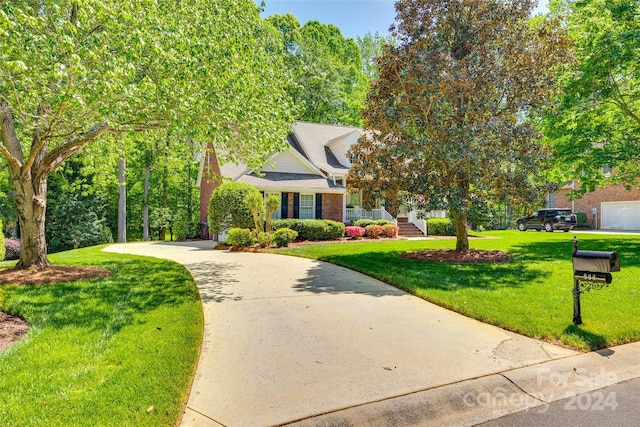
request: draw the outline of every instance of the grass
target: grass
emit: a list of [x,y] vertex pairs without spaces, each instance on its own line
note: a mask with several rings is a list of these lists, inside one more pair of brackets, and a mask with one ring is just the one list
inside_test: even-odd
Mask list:
[[469,242],[472,248],[502,250],[512,255],[512,261],[496,264],[452,264],[417,261],[398,257],[399,253],[426,249],[455,248],[455,240],[358,242],[351,244],[312,245],[278,251],[282,253],[327,261],[367,274],[422,298],[470,317],[532,337],[544,339],[584,350],[601,348],[640,340],[640,289],[637,279],[640,275],[640,236],[624,235],[579,234],[579,242],[581,250],[617,250],[621,259],[621,272],[613,274],[613,283],[607,288],[586,292],[581,295],[583,326],[573,326],[573,279],[571,259],[573,233],[560,233],[504,231],[481,233],[487,239],[474,239]]
[[28,320],[32,328],[21,341],[0,355],[0,425],[23,426],[41,425],[54,426],[147,426],[174,425],[181,413],[195,369],[202,335],[203,320],[201,304],[195,284],[187,271],[178,264],[157,259],[104,253],[95,247],[51,255],[49,260],[58,264],[91,265],[102,266],[112,271],[112,275],[106,278],[52,285],[18,287],[6,285],[0,287],[0,308]]

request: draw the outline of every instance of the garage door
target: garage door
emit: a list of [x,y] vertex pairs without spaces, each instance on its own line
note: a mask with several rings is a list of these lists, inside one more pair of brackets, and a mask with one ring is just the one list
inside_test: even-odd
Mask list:
[[610,202],[602,203],[601,219],[602,229],[621,230],[640,230],[640,201],[629,201],[627,202]]

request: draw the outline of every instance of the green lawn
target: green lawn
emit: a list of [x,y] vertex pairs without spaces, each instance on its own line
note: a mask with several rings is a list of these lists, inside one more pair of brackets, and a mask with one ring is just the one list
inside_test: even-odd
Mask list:
[[448,264],[409,260],[398,257],[399,253],[425,249],[455,248],[455,240],[357,242],[349,244],[312,245],[278,252],[327,261],[365,273],[425,299],[463,314],[528,336],[546,339],[582,349],[595,349],[640,340],[640,236],[624,235],[578,234],[581,250],[617,250],[621,259],[621,272],[613,274],[613,283],[607,288],[587,292],[581,295],[583,326],[573,326],[572,233],[501,231],[478,234],[488,238],[471,239],[471,248],[502,250],[512,255],[513,260],[498,264]]
[[0,355],[0,425],[13,426],[143,426],[174,425],[181,413],[195,369],[201,341],[203,324],[201,304],[193,279],[183,267],[175,263],[156,259],[104,253],[97,247],[51,255],[50,259],[53,263],[103,266],[113,272],[108,278],[62,284],[20,287],[0,285],[0,309],[22,316],[30,322],[32,328],[19,343]]

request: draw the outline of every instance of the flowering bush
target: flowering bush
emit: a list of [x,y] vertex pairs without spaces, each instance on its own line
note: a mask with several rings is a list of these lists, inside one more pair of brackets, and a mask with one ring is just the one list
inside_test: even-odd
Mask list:
[[20,258],[21,246],[21,239],[5,239],[5,245],[6,251],[4,259],[7,260],[16,260]]
[[384,230],[382,226],[373,224],[366,227],[365,226],[366,233],[365,231],[365,236],[371,238],[379,238],[384,232]]
[[360,238],[364,236],[367,230],[363,227],[357,226],[348,226],[346,227],[345,228],[345,235],[349,237],[349,238],[356,239]]
[[383,230],[383,235],[386,237],[393,238],[397,237],[398,231],[399,231],[399,227],[395,225],[391,224],[386,224],[382,226]]

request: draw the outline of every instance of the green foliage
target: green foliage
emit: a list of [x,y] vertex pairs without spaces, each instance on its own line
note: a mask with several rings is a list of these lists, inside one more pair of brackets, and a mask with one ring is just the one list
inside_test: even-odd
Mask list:
[[272,234],[267,232],[259,232],[257,235],[256,240],[261,248],[265,248],[270,246],[272,243]]
[[588,227],[587,221],[588,219],[587,214],[583,212],[576,212],[577,222],[577,227],[580,228],[584,228]]
[[[598,234],[585,234],[580,236],[580,248],[586,250],[616,250],[624,261],[621,272],[613,274],[613,285],[601,290],[582,294],[582,312],[584,324],[579,327],[572,325],[571,278],[572,236],[565,233],[521,233],[517,231],[490,231],[485,234],[495,238],[472,240],[473,249],[500,250],[512,256],[512,260],[502,263],[472,264],[428,262],[397,257],[399,253],[454,248],[454,240],[438,239],[427,241],[380,241],[302,246],[294,249],[288,249],[283,253],[331,262],[363,273],[402,289],[424,299],[478,320],[535,338],[561,342],[585,350],[602,348],[640,340],[640,330],[637,326],[637,320],[640,316],[640,297],[637,287],[637,278],[640,274],[640,237]],[[514,304],[514,298],[523,303]]]
[[[0,65],[0,108],[2,154],[8,161],[16,198],[31,203],[34,196],[44,204],[47,177],[65,161],[92,143],[104,141],[107,134],[118,135],[118,146],[134,132],[144,132],[146,142],[163,141],[165,152],[191,145],[193,141],[214,141],[227,158],[255,167],[261,166],[269,154],[283,148],[291,120],[291,102],[283,87],[288,82],[282,55],[277,52],[282,38],[259,17],[259,8],[252,0],[225,0],[210,2],[187,0],[176,3],[147,0],[126,3],[96,0],[68,2],[13,0],[0,3]],[[191,200],[195,186],[189,185],[173,200],[164,184],[183,174],[182,167],[175,168],[167,161],[161,170],[158,188],[161,195],[151,206],[173,209],[189,230],[198,219]],[[35,225],[37,215],[26,218],[27,207],[17,203],[24,222],[30,222],[28,233],[37,234],[43,228]],[[192,184],[197,160],[192,156],[188,158],[186,174]],[[128,182],[134,194],[142,194],[140,180]],[[143,202],[138,199],[135,214],[129,218],[141,218]],[[150,143],[140,149],[141,157],[154,150]],[[97,169],[109,167],[109,162],[100,161],[92,165]],[[31,235],[23,237],[26,242],[45,242]],[[131,221],[139,231],[142,221]],[[46,252],[43,243],[34,252]],[[25,177],[39,178],[41,182],[32,182]],[[135,171],[143,176],[145,167]],[[167,160],[160,152],[160,162]],[[26,264],[40,260],[24,260]]]
[[362,59],[363,70],[370,80],[376,80],[379,76],[379,69],[376,62],[377,58],[381,57],[383,53],[383,49],[388,45],[394,45],[393,37],[389,36],[381,36],[377,31],[374,35],[369,31],[364,37],[357,36],[356,41],[360,50]]
[[265,202],[263,197],[261,193],[257,191],[251,191],[246,194],[245,198],[245,202],[248,207],[251,211],[254,222],[254,230],[259,231],[263,231],[265,224]]
[[274,222],[274,229],[288,228],[294,230],[298,233],[298,239],[304,241],[333,240],[340,239],[344,234],[345,227],[343,223],[330,220],[311,220],[289,219],[282,219]]
[[255,225],[254,218],[251,210],[247,204],[247,195],[252,193],[260,196],[260,192],[253,186],[249,184],[237,182],[227,182],[220,185],[213,193],[210,200],[208,208],[209,228],[213,234],[217,234],[225,230],[233,227],[242,228],[250,228]]
[[298,238],[298,234],[297,231],[287,228],[279,228],[273,233],[272,240],[274,244],[278,247],[287,247],[289,243],[290,243]]
[[77,193],[62,193],[56,195],[55,199],[51,198],[49,208],[47,212],[47,221],[46,234],[49,252],[52,253],[113,242],[111,231],[106,224],[106,219],[103,213],[102,200],[100,196],[94,195],[84,197]]
[[366,227],[369,225],[380,225],[382,226],[386,224],[392,224],[392,222],[387,220],[362,219],[358,219],[353,222],[353,226]]
[[27,319],[31,327],[27,335],[14,346],[0,355],[0,380],[1,424],[15,426],[39,425],[54,426],[146,426],[175,425],[180,418],[196,366],[202,337],[202,305],[193,279],[186,269],[173,262],[152,258],[106,253],[99,248],[86,248],[75,251],[51,255],[51,261],[58,264],[105,267],[113,273],[107,278],[77,281],[49,286],[0,286],[0,309]]
[[359,126],[361,122],[359,113],[364,101],[368,87],[368,79],[363,70],[360,49],[353,39],[345,38],[336,26],[323,24],[313,19],[301,27],[299,21],[291,14],[270,16],[267,20],[283,37],[282,49],[286,56],[286,64],[291,77],[287,90],[298,112],[296,119],[320,123],[336,123]]
[[[640,171],[640,149],[637,143],[640,125],[640,18],[640,3],[635,0],[612,0],[584,1],[570,0],[556,3],[552,10],[552,16],[558,15],[562,18],[573,40],[576,64],[560,76],[559,81],[563,88],[556,100],[558,105],[544,116],[543,131],[558,155],[554,160],[555,169],[551,179],[560,185],[569,180],[578,180],[580,187],[572,192],[572,196],[578,196],[610,182],[636,186]],[[612,176],[602,172],[604,168],[615,171]]]
[[427,232],[431,235],[452,236],[456,236],[455,226],[454,222],[448,218],[427,218]]
[[226,242],[227,244],[238,247],[249,247],[255,243],[255,239],[250,229],[236,228],[232,228],[227,232]]
[[265,229],[267,233],[271,233],[273,229],[273,217],[277,210],[280,205],[280,198],[276,195],[272,194],[267,197],[266,204],[266,214]]

